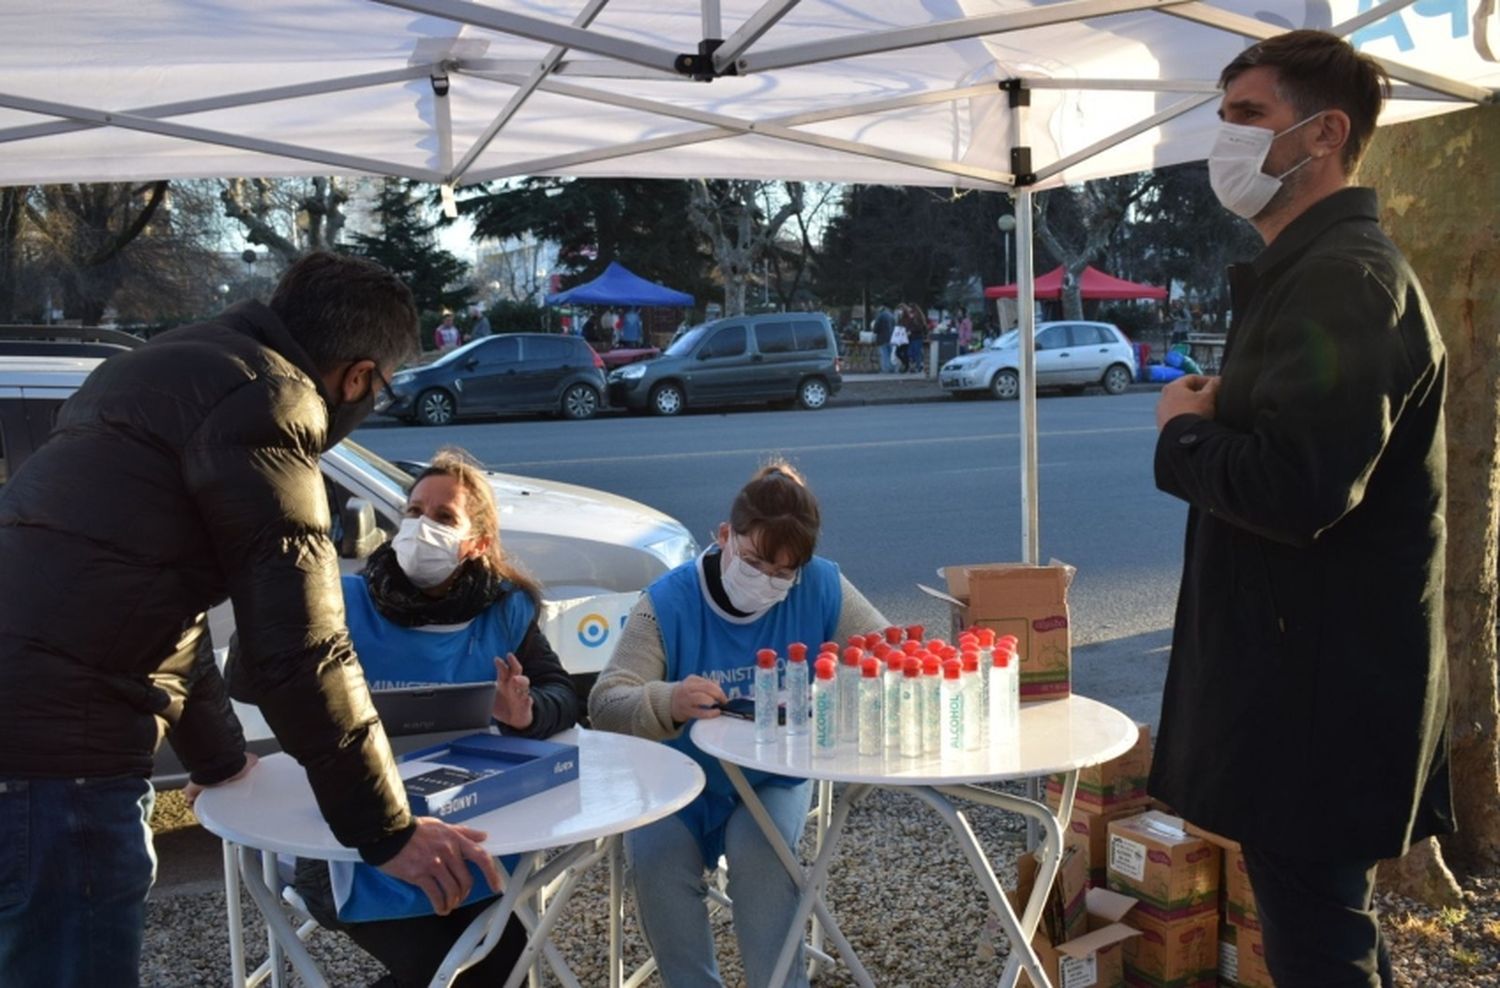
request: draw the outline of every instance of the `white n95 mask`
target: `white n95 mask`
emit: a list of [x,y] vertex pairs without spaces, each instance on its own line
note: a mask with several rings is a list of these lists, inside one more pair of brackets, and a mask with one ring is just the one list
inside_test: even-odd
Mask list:
[[1321,115],[1320,111],[1278,133],[1266,128],[1222,122],[1208,160],[1211,187],[1221,204],[1230,211],[1246,219],[1251,219],[1260,214],[1281,187],[1284,179],[1313,159],[1309,156],[1279,176],[1267,175],[1262,169],[1272,143],[1278,138],[1300,127]]
[[413,584],[422,589],[428,589],[444,582],[458,568],[460,547],[467,534],[458,529],[440,524],[424,516],[403,519],[392,543],[398,564]]
[[754,568],[737,555],[731,553],[732,537],[721,553],[720,560],[721,582],[732,606],[738,611],[747,614],[756,614],[777,604],[786,598],[795,582],[795,578],[790,579],[771,577]]

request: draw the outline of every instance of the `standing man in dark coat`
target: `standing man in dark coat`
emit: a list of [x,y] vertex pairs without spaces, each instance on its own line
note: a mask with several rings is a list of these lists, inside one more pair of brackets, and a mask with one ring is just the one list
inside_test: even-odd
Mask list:
[[879,356],[880,373],[891,373],[894,369],[891,352],[891,339],[895,324],[895,320],[891,310],[888,305],[881,305],[873,321],[872,327],[875,337],[875,342]]
[[101,364],[63,407],[49,441],[22,465],[0,494],[0,969],[7,984],[92,987],[137,985],[146,898],[156,870],[149,827],[152,758],[166,735],[192,777],[189,793],[254,771],[208,642],[205,612],[227,596],[233,601],[242,656],[234,674],[237,697],[258,705],[281,744],[305,768],[320,809],[335,837],[389,874],[420,886],[442,915],[456,907],[473,885],[465,860],[475,862],[498,889],[498,875],[477,831],[412,816],[348,634],[319,456],[368,416],[385,381],[417,345],[417,319],[410,292],[395,276],[371,262],[322,253],[300,259],[284,275],[269,305],[242,302],[209,322],[175,330]]
[[1189,504],[1185,562],[1150,790],[1191,821],[1242,843],[1263,926],[1268,966],[1279,988],[1390,985],[1389,965],[1372,902],[1376,861],[1403,854],[1411,842],[1452,829],[1446,757],[1447,682],[1443,616],[1445,521],[1444,350],[1416,275],[1378,225],[1375,194],[1349,182],[1374,128],[1386,83],[1380,67],[1331,33],[1298,30],[1254,44],[1222,71],[1221,131],[1209,159],[1211,183],[1224,206],[1250,220],[1267,245],[1254,262],[1230,269],[1234,316],[1221,378],[1185,377],[1164,389],[1157,409],[1156,484]]

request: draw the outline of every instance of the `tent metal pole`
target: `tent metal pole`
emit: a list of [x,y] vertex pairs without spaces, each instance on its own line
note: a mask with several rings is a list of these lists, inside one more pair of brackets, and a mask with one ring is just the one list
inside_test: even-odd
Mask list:
[[1019,316],[1020,411],[1019,422],[1021,454],[1022,561],[1029,565],[1040,565],[1038,451],[1035,361],[1035,288],[1033,208],[1033,192],[1026,186],[1018,190],[1016,199],[1017,237],[1017,281]]
[[702,38],[723,40],[722,19],[719,0],[700,0],[702,32]]
[[714,54],[714,64],[717,71],[723,72],[730,66],[753,44],[768,31],[801,0],[768,0],[736,30]]

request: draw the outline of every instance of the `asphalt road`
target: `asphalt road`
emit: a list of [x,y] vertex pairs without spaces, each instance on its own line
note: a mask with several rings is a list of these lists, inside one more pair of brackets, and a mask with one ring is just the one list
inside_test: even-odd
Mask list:
[[[360,430],[354,439],[391,458],[424,459],[442,444],[459,444],[493,469],[601,488],[643,501],[679,518],[701,541],[727,514],[731,497],[756,466],[772,455],[782,455],[803,471],[822,503],[825,526],[819,552],[835,561],[892,621],[947,628],[947,607],[918,592],[917,582],[941,587],[936,568],[950,564],[1020,559],[1019,407],[1015,402],[946,402],[830,408],[816,412],[751,410],[689,414],[673,419],[613,415],[585,422],[514,418],[434,429],[382,424]],[[1116,397],[1098,395],[1042,397],[1039,401],[1042,559],[1059,559],[1079,568],[1071,596],[1075,648],[1080,648],[1080,687],[1140,717],[1154,719],[1179,570],[1184,508],[1155,490],[1151,472],[1156,394],[1131,393]]]

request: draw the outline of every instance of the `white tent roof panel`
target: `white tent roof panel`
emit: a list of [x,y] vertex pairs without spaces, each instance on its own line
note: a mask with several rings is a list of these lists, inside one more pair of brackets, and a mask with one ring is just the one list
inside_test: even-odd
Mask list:
[[[1302,25],[1335,27],[1359,16],[1371,0],[1221,0],[1214,4],[1176,0],[664,0],[260,0],[253,4],[222,0],[11,0],[0,11],[0,35],[11,41],[0,58],[0,184],[245,174],[383,173],[461,182],[514,174],[713,176],[979,186],[1009,183],[1012,146],[1028,145],[1043,186],[1190,160],[1205,154],[1214,124],[1212,85],[1220,68],[1254,36]],[[1351,36],[1359,48],[1389,61],[1398,79],[1431,87],[1389,103],[1384,123],[1461,106],[1450,94],[1486,100],[1500,84],[1497,17],[1476,18],[1477,0],[1454,0],[1439,11],[1388,0]],[[745,74],[701,82],[671,73],[674,55],[695,52],[715,9]],[[1033,92],[1023,128],[997,83],[1023,79]],[[447,72],[448,96],[436,97],[429,72]],[[741,45],[737,31],[770,22]],[[1142,132],[1111,144],[1123,128]]]

